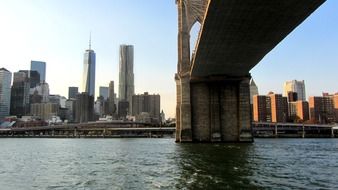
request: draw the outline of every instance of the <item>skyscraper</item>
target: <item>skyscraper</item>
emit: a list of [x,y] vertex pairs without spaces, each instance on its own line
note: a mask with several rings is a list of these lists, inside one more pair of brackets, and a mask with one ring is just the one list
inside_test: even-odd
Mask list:
[[108,96],[109,92],[108,94],[109,88],[108,87],[104,87],[100,86],[99,89],[99,96],[101,96],[105,99],[103,100],[107,100],[108,98]]
[[128,113],[130,114],[131,113],[132,103],[132,97],[134,94],[134,86],[133,59],[134,47],[131,45],[120,45],[120,49],[119,72],[119,100],[121,101],[125,101],[129,102],[129,108]]
[[258,88],[253,79],[251,79],[250,84],[250,104],[253,104],[253,96],[260,94],[258,92]]
[[95,95],[95,64],[96,64],[95,62],[96,58],[95,59],[96,54],[95,53],[91,48],[91,38],[89,41],[89,49],[86,50],[84,54],[84,66],[83,71],[82,88],[82,92],[84,92],[88,93],[89,96],[93,96],[94,99]]
[[109,85],[108,100],[109,104],[108,105],[108,110],[109,114],[114,115],[114,114],[116,111],[115,98],[114,85],[114,81],[110,81]]
[[46,80],[46,63],[41,61],[33,61],[32,59],[31,64],[31,71],[37,71],[40,75],[40,82],[45,82]]
[[15,72],[14,75],[13,84],[11,90],[11,100],[10,113],[11,115],[15,115],[20,117],[29,113],[30,109],[29,108],[30,86],[28,73],[19,71],[20,72]]
[[4,68],[0,68],[0,119],[1,119],[9,115],[10,109],[11,87],[11,80],[12,76],[11,72]]
[[298,100],[306,101],[305,84],[304,80],[300,81],[294,80],[290,81],[286,81],[284,84],[283,89],[283,96],[287,97],[289,92],[296,92]]
[[77,94],[80,93],[78,91],[78,87],[69,87],[68,90],[68,99],[72,99],[71,98],[75,99]]

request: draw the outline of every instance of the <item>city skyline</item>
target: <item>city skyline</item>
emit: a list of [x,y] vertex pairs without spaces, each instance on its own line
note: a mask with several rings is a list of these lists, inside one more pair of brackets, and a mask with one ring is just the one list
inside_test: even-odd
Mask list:
[[[0,38],[2,42],[0,49],[4,54],[1,66],[13,73],[19,70],[29,69],[31,60],[41,60],[47,63],[46,80],[50,87],[51,94],[59,94],[67,97],[69,85],[81,87],[81,79],[83,59],[83,51],[88,45],[88,33],[92,30],[93,46],[97,54],[97,74],[95,86],[97,95],[99,86],[106,86],[111,80],[118,84],[118,49],[120,44],[131,44],[135,46],[135,94],[146,92],[159,93],[162,97],[161,104],[167,116],[174,117],[175,111],[175,86],[174,75],[177,65],[177,11],[174,1],[162,2],[151,0],[146,3],[131,0],[120,2],[99,1],[101,2],[85,1],[62,2],[58,1],[14,1],[0,2],[0,20],[4,25],[4,30],[0,31]],[[337,68],[338,56],[335,52],[338,48],[338,27],[335,23],[338,18],[336,11],[338,5],[338,1],[328,1],[322,6],[263,59],[251,72],[261,94],[267,94],[270,90],[281,94],[284,80],[306,80],[307,97],[321,94],[323,91],[334,92],[338,91],[338,85],[334,83],[338,78],[335,72]],[[192,29],[191,38],[196,38],[196,28]]]

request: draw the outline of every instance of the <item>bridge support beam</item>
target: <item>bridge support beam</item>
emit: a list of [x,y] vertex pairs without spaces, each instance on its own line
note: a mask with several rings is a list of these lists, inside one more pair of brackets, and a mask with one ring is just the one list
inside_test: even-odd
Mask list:
[[[229,78],[217,79],[191,79],[189,83],[189,93],[186,89],[177,90],[177,97],[183,96],[185,93],[189,94],[190,103],[188,104],[190,109],[186,109],[183,103],[177,107],[180,117],[177,117],[177,126],[176,141],[181,142],[193,141],[196,142],[252,142],[253,140],[251,130],[250,107],[250,96],[249,83],[250,77],[241,77],[243,78],[227,79]],[[177,100],[183,100],[181,98]]]

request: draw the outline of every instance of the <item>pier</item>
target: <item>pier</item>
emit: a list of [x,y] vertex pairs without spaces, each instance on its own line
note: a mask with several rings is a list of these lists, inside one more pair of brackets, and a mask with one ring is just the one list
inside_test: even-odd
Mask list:
[[325,124],[327,125],[319,124],[309,124],[287,123],[280,123],[258,122],[253,122],[252,124],[253,136],[257,138],[262,138],[266,137],[269,138],[273,137],[288,138],[333,138],[338,137],[338,125],[331,125]]
[[121,138],[142,137],[153,138],[170,137],[174,137],[175,129],[174,127],[166,127],[154,126],[150,124],[133,122],[91,122],[93,123],[72,124],[68,124],[48,126],[33,127],[13,128],[0,128],[0,138],[12,137],[33,138]]

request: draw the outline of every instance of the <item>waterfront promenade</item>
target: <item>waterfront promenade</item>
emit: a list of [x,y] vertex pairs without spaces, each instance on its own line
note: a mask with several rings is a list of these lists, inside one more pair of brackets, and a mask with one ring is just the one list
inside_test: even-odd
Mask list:
[[[151,138],[170,137],[174,137],[175,133],[175,126],[167,127],[169,126],[163,127],[154,125],[147,123],[119,121],[115,122],[94,122],[75,124],[67,124],[46,126],[26,127],[0,128],[0,137],[17,137],[40,138],[117,138],[136,137]],[[255,138],[333,138],[338,137],[338,126],[333,125],[313,124],[282,123],[257,122],[252,122],[252,133]]]
[[136,137],[148,137],[152,138],[161,137],[173,137],[175,131],[175,127],[165,127],[155,126],[150,124],[137,122],[128,122],[123,121],[119,122],[94,122],[75,124],[68,124],[45,126],[34,127],[12,128],[0,128],[0,137],[13,137],[48,138],[113,138]]

